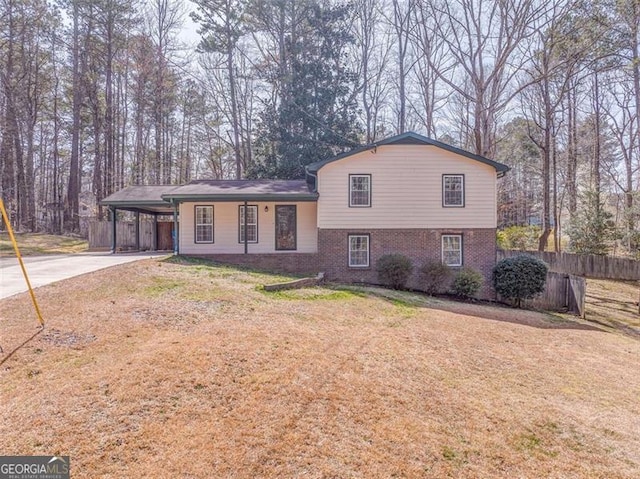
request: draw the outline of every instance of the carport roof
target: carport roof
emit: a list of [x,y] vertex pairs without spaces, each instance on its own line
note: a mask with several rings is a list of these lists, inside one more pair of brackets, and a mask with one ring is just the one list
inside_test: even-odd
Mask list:
[[172,202],[197,201],[316,201],[319,195],[312,191],[308,183],[304,180],[196,180],[182,186],[170,185],[155,185],[151,186],[135,185],[129,186],[110,195],[101,201],[101,204],[119,209],[154,214],[171,214],[173,210]]
[[102,205],[114,207],[120,209],[131,211],[136,211],[145,213],[168,214],[173,213],[173,206],[163,199],[162,195],[170,192],[179,186],[173,185],[131,185],[120,190],[108,196],[101,201]]
[[304,180],[196,180],[162,194],[162,198],[168,201],[174,200],[181,201],[316,201],[319,195],[312,191],[308,183]]

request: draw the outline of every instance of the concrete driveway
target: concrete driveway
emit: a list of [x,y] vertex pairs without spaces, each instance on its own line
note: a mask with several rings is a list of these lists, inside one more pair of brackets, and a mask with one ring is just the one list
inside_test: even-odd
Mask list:
[[[91,252],[78,254],[58,255],[28,256],[23,258],[29,279],[34,288],[72,277],[121,264],[144,259],[167,256],[167,253],[156,253],[152,252],[112,254],[107,252]],[[18,261],[16,257],[0,257],[0,299],[24,292],[28,289]]]

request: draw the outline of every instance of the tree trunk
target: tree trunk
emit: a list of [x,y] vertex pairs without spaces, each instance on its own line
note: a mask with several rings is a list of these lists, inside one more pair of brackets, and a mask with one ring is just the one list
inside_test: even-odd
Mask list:
[[79,150],[81,127],[81,115],[83,84],[80,67],[80,33],[79,29],[80,13],[77,0],[73,0],[73,23],[72,56],[73,67],[72,80],[72,114],[71,137],[71,149],[69,169],[69,175],[65,207],[66,228],[72,232],[79,232],[79,205],[80,183]]

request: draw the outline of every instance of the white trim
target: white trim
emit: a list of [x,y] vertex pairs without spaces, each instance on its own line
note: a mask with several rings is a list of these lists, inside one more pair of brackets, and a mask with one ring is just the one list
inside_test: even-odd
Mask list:
[[[371,182],[372,182],[370,174],[349,174],[349,207],[353,207],[357,208],[362,207],[371,207]],[[367,192],[367,200],[366,204],[357,204],[353,202],[353,192]],[[366,190],[353,190],[353,180],[358,178],[367,178],[367,185]]]
[[[454,267],[462,266],[463,262],[463,234],[443,234],[441,237],[441,259],[443,264]],[[445,238],[457,238],[459,247],[457,251],[459,257],[458,262],[454,263],[447,263],[445,260]],[[448,252],[457,252],[453,249]]]
[[[349,234],[348,237],[348,266],[352,268],[368,268],[370,264],[370,235],[366,234]],[[352,248],[352,240],[357,239],[361,239],[366,238],[366,264],[354,264],[352,254],[357,251]],[[357,252],[363,252],[358,250]]]
[[[211,205],[195,205],[194,217],[194,243],[199,244],[210,244],[214,243],[214,207]],[[210,209],[211,213],[210,216],[211,218],[211,222],[203,223],[198,223],[198,213],[199,209]],[[208,227],[210,232],[210,239],[202,240],[198,240],[198,227]]]
[[[463,174],[443,174],[442,179],[442,201],[443,207],[456,207],[461,208],[465,206],[465,179]],[[447,197],[446,180],[449,178],[459,178],[461,187],[460,191],[460,203],[447,203]],[[457,190],[449,190],[452,192],[457,192]]]
[[[246,218],[245,210],[245,205],[239,205],[238,213],[239,231],[239,243],[244,243],[244,238],[243,234],[247,230],[243,228]],[[247,226],[255,226],[255,239],[252,240],[249,234],[249,238],[246,243],[253,244],[258,243],[258,205],[247,205],[248,210],[249,209],[255,208],[255,223],[248,223]]]

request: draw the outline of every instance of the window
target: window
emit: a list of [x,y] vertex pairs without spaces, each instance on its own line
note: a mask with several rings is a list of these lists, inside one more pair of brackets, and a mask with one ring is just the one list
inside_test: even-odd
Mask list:
[[349,247],[349,267],[369,267],[369,235],[348,235]]
[[214,243],[213,211],[213,206],[195,206],[195,243]]
[[239,243],[245,243],[245,231],[247,238],[247,243],[258,243],[258,209],[257,205],[251,205],[246,207],[246,213],[245,210],[245,206],[239,206]]
[[464,207],[464,175],[443,175],[443,206],[448,207]]
[[275,250],[297,250],[296,225],[296,205],[275,205],[275,221],[276,239]]
[[349,207],[371,207],[371,175],[366,175],[349,175]]
[[462,266],[462,235],[442,235],[442,263],[449,266]]

